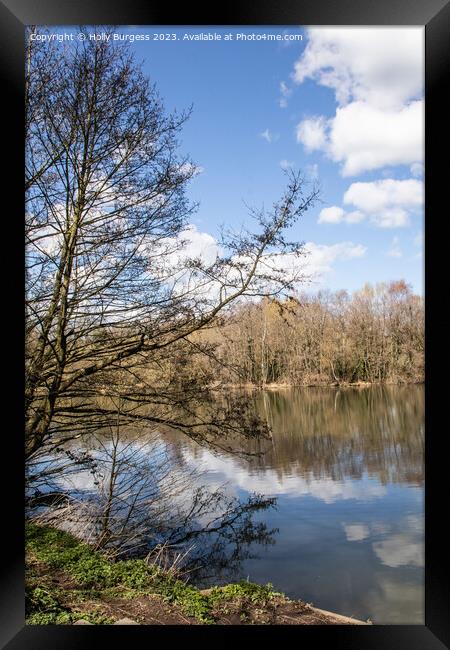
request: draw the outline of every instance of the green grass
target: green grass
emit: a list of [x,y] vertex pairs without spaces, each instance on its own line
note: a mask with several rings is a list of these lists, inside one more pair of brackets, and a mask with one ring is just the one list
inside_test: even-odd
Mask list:
[[277,596],[282,596],[284,595],[273,591],[273,587],[270,583],[264,586],[242,580],[240,582],[227,585],[223,587],[214,587],[208,596],[211,603],[220,603],[226,601],[235,601],[238,599],[244,599],[253,603],[263,605]]
[[[215,587],[207,594],[202,593],[196,588],[165,573],[157,567],[148,564],[143,560],[128,560],[112,562],[106,557],[67,533],[50,527],[27,523],[26,530],[27,574],[27,591],[26,596],[27,624],[70,624],[81,618],[97,624],[104,624],[114,622],[98,612],[77,611],[77,604],[86,600],[93,601],[115,596],[131,599],[144,595],[156,594],[166,602],[178,606],[186,616],[190,616],[205,624],[215,623],[212,610],[228,602],[247,602],[264,605],[275,596],[281,595],[274,592],[271,585],[261,586],[245,581],[223,587]],[[50,575],[57,570],[72,583],[75,588],[69,591],[55,586],[45,578],[45,573]],[[47,568],[42,577],[36,570],[36,565]],[[69,593],[70,603],[66,604]]]
[[115,622],[112,619],[97,612],[82,612],[69,608],[61,602],[60,591],[44,585],[34,587],[32,583],[27,585],[26,590],[26,615],[27,624],[37,625],[54,624],[72,624],[82,618],[94,624],[106,624]]
[[86,544],[80,542],[70,534],[47,526],[38,526],[34,524],[28,524],[26,530],[26,539],[27,551],[33,555],[41,562],[53,569],[58,569],[67,573],[80,587],[102,589],[118,585],[131,588],[138,589],[148,585],[157,572],[157,568],[149,565],[142,560],[131,560],[112,563],[104,555],[95,551]]

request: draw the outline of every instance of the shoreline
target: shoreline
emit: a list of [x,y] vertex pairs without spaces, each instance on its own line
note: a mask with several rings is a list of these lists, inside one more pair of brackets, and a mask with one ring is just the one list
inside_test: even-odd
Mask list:
[[404,386],[421,385],[425,384],[425,380],[417,380],[419,381],[397,382],[342,382],[294,384],[292,383],[269,383],[261,385],[250,383],[246,383],[238,384],[234,383],[211,386],[212,390],[228,390],[273,391],[306,388],[370,388],[380,386],[395,386],[399,387]]
[[299,599],[293,600],[278,592],[269,584],[265,586],[242,580],[238,582],[201,590],[158,566],[139,559],[112,562],[107,557],[68,533],[50,526],[44,526],[28,521],[26,528],[26,623],[34,625],[222,625],[368,625],[372,623],[317,608]]

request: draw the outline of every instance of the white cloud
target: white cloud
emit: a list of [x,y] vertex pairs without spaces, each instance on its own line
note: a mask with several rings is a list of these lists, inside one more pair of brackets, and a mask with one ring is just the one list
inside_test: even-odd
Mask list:
[[[64,243],[64,237],[60,224],[65,222],[67,209],[64,203],[55,202],[52,207],[51,211],[48,215],[48,221],[47,225],[39,227],[36,233],[31,232],[30,237],[30,241],[27,246],[28,254],[34,255],[39,254],[43,254],[51,258],[57,259],[59,256]],[[28,212],[26,216],[29,223],[33,223],[35,219],[34,214]]]
[[305,243],[300,256],[294,253],[276,254],[267,254],[261,261],[264,269],[280,275],[285,278],[292,278],[294,283],[299,290],[303,289],[305,281],[313,281],[317,283],[323,283],[326,275],[332,272],[335,264],[363,257],[367,249],[362,245],[347,241],[330,245],[318,244],[314,242]]
[[180,235],[187,243],[185,251],[186,255],[191,258],[199,258],[207,264],[213,264],[220,252],[218,244],[213,236],[205,232],[200,232],[195,225],[191,224]]
[[[321,150],[333,161],[342,164],[342,175],[349,176],[390,165],[422,163],[423,157],[424,127],[423,103],[420,99],[423,91],[423,28],[313,28],[308,30],[308,44],[295,66],[293,77],[295,82],[300,83],[309,78],[333,90],[338,105],[335,116],[329,119],[319,116],[303,120],[297,127],[297,139],[308,151]],[[414,167],[414,175],[419,167]]]
[[267,128],[267,129],[258,135],[269,143],[271,143],[279,139],[279,135],[272,132]]
[[344,210],[340,207],[336,206],[333,206],[322,209],[319,215],[318,223],[340,223],[343,219],[344,214],[345,214]]
[[352,183],[344,195],[344,203],[354,205],[357,209],[371,214],[380,225],[391,222],[396,225],[406,225],[408,216],[405,210],[419,208],[423,202],[423,182],[413,179],[400,181],[389,178],[363,183]]
[[360,211],[356,210],[354,211],[345,213],[344,220],[345,222],[350,223],[358,223],[365,219],[365,214]]
[[205,171],[204,167],[198,166],[188,162],[189,163],[185,163],[179,167],[179,172],[189,174],[192,173],[194,177],[195,176],[199,175]]
[[341,105],[354,101],[364,101],[381,108],[399,107],[412,98],[417,98],[422,91],[423,85],[423,76],[424,28],[409,28],[321,28],[308,28],[308,43],[301,57],[295,65],[294,80],[300,84],[307,78],[311,78],[321,85],[334,89],[337,102]]
[[360,244],[355,244],[351,242],[341,242],[336,244],[330,245],[317,244],[313,242],[309,242],[305,244],[304,249],[306,254],[305,271],[313,278],[321,279],[325,275],[332,271],[332,265],[335,263],[363,257],[367,251],[366,247]]
[[[215,300],[221,291],[222,283],[226,281],[228,285],[226,293],[231,293],[234,286],[240,286],[240,275],[235,268],[229,269],[224,276],[217,280],[211,279],[195,266],[193,271],[188,261],[199,259],[203,266],[212,266],[223,252],[216,239],[208,233],[199,231],[195,224],[189,224],[177,238],[167,238],[160,242],[163,263],[159,269],[162,278],[166,277],[169,282],[175,283],[175,292],[190,292],[196,296]],[[278,254],[270,253],[263,256],[258,272],[265,274],[270,271],[275,276],[285,279],[290,277],[299,290],[304,287],[305,281],[322,282],[326,274],[332,272],[334,264],[344,262],[364,256],[367,250],[365,246],[348,241],[344,241],[331,245],[318,244],[308,241],[303,247],[301,254],[289,253]],[[252,258],[239,257],[233,260],[248,266],[252,265]],[[141,254],[146,255],[145,243],[143,244]]]
[[399,180],[387,179],[370,182],[359,182],[351,184],[345,193],[343,199],[344,204],[349,204],[354,206],[360,211],[369,215],[373,223],[380,227],[386,228],[407,226],[409,222],[409,211],[419,209],[423,202],[423,183],[415,179]]
[[283,80],[280,83],[280,92],[283,96],[287,97],[291,95],[292,91]]
[[[168,237],[158,241],[159,257],[154,257],[155,243],[152,241],[148,242],[144,240],[139,252],[144,256],[148,254],[152,264],[148,271],[157,275],[162,281],[166,281],[175,295],[190,293],[192,297],[213,298],[217,296],[218,289],[217,284],[205,277],[203,273],[197,269],[196,264],[192,269],[192,261],[198,260],[202,266],[209,266],[213,265],[222,251],[216,239],[208,233],[199,231],[195,224],[190,224],[175,237]],[[157,267],[154,260],[160,261]],[[150,245],[152,251],[147,251]]]
[[419,181],[412,179],[404,180],[384,179],[371,182],[360,182],[352,183],[344,195],[344,203],[350,203],[354,205],[358,208],[367,212],[376,212],[388,206],[413,206],[411,207],[420,206],[423,202],[423,184]]
[[280,84],[280,92],[281,96],[279,100],[279,106],[282,108],[286,108],[288,104],[287,100],[290,96],[292,93],[292,89],[287,85],[285,81],[281,81]]
[[408,164],[423,159],[423,125],[424,105],[423,101],[415,101],[398,110],[382,110],[362,101],[358,101],[337,109],[335,118],[330,121],[328,139],[324,149],[329,157],[335,162],[342,163],[342,176],[349,176],[391,165]]
[[326,148],[327,144],[326,125],[326,121],[324,117],[319,116],[304,120],[298,124],[296,131],[296,135],[298,143],[302,143],[307,151],[322,150]]
[[297,141],[304,145],[305,149],[309,152],[316,150],[323,151],[333,162],[342,163],[342,176],[349,176],[391,165],[406,164],[419,160],[423,157],[423,115],[424,105],[423,101],[415,101],[400,110],[381,110],[364,102],[354,102],[337,110],[334,118],[327,120],[322,116],[305,119],[298,124],[296,131]]
[[[176,247],[177,249],[172,255],[168,255],[166,261],[170,267],[175,268],[189,259],[199,259],[205,264],[210,265],[214,263],[220,253],[220,248],[215,238],[211,235],[205,232],[200,232],[195,224],[189,224],[179,235],[176,240],[172,238],[167,238],[164,242],[165,247]],[[180,243],[183,242],[183,247],[179,248]]]
[[350,212],[345,212],[341,207],[337,206],[332,206],[327,208],[322,209],[319,215],[318,223],[330,223],[335,224],[345,222],[349,224],[361,222],[365,217],[364,213],[357,210]]
[[377,214],[371,216],[371,221],[381,228],[391,228],[404,227],[408,226],[410,222],[408,213],[403,208],[388,208]]
[[[339,206],[332,206],[322,209],[319,214],[318,223],[325,223],[336,224],[344,222],[348,224],[359,223],[368,217],[377,227],[386,228],[403,227],[408,225],[410,221],[410,213],[419,209],[423,202],[423,182],[415,179],[400,180],[388,179],[376,180],[378,181],[352,183],[344,195],[343,203],[357,208],[348,212]],[[389,254],[395,257],[400,257],[397,246]]]

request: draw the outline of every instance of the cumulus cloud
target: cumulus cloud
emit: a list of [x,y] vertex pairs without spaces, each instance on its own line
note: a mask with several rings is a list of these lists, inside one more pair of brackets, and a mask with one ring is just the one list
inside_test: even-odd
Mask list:
[[372,220],[376,225],[382,228],[391,228],[404,227],[408,226],[410,222],[408,213],[404,209],[400,208],[388,208],[376,215],[373,215]]
[[328,119],[321,115],[305,119],[297,125],[297,140],[304,145],[307,151],[320,150],[335,162],[342,164],[342,175],[349,176],[390,165],[422,163],[423,155],[424,130],[423,79],[423,28],[310,28],[308,32],[308,44],[295,66],[293,78],[297,84],[309,78],[333,90],[337,104],[335,116]]
[[[61,252],[64,242],[63,232],[60,224],[65,222],[67,209],[64,203],[56,202],[52,205],[52,210],[48,217],[48,222],[46,226],[42,226],[38,229],[36,237],[31,234],[27,248],[27,253],[32,256],[41,254],[57,260]],[[33,223],[35,218],[33,213],[27,212],[26,216],[28,223]]]
[[[383,179],[370,182],[357,182],[350,185],[343,197],[343,204],[354,207],[352,211],[347,211],[343,208],[335,205],[322,209],[319,214],[318,223],[338,224],[344,222],[350,224],[360,222],[367,218],[378,227],[385,228],[403,227],[409,225],[411,212],[417,211],[423,205],[424,193],[423,182],[416,179],[399,180],[391,179]],[[392,255],[399,257],[398,253]]]
[[342,163],[342,176],[350,176],[387,166],[406,164],[419,160],[423,157],[423,125],[424,105],[423,101],[415,101],[398,110],[382,110],[365,102],[359,101],[337,109],[335,118],[329,122],[328,139],[323,149],[334,162]]
[[[347,261],[364,256],[367,250],[365,246],[348,241],[344,241],[331,245],[318,244],[314,242],[307,242],[304,246],[304,255],[300,257],[290,253],[279,255],[267,255],[264,260],[266,268],[284,268],[290,273],[294,273],[297,268],[309,276],[316,277],[330,272],[334,263]],[[195,225],[190,225],[180,236],[186,243],[182,253],[186,259],[199,258],[206,264],[212,264],[221,252],[220,248],[215,238],[207,233],[199,231]]]
[[363,257],[367,250],[365,246],[348,241],[344,241],[332,245],[318,244],[314,242],[305,242],[300,256],[294,253],[276,254],[270,253],[263,257],[262,262],[265,270],[280,274],[285,277],[295,278],[294,283],[298,290],[304,289],[304,283],[310,281],[321,283],[325,281],[327,275],[333,271],[335,264],[347,262],[354,259]]
[[320,116],[304,120],[297,125],[296,133],[297,141],[304,145],[305,149],[310,152],[316,150],[324,150],[327,146],[327,122],[324,117]]
[[306,254],[305,263],[305,269],[311,277],[320,280],[325,275],[332,271],[333,264],[363,257],[366,253],[367,249],[365,246],[351,242],[341,242],[336,244],[330,245],[317,244],[313,242],[307,242],[304,248]]
[[319,214],[318,223],[330,223],[335,224],[345,222],[350,224],[362,221],[365,217],[364,213],[357,210],[349,212],[345,212],[344,209],[338,206],[333,206],[322,209]]
[[179,235],[177,238],[166,238],[163,243],[166,250],[173,249],[173,253],[169,254],[165,256],[165,261],[168,266],[175,269],[188,260],[195,259],[199,259],[203,264],[212,265],[215,261],[221,252],[219,245],[215,238],[208,233],[199,231],[195,224],[189,224]]
[[292,167],[293,167],[294,163],[293,161],[290,161],[286,159],[282,159],[279,164],[282,169],[288,169]]
[[337,28],[310,28],[307,33],[308,43],[301,57],[295,65],[294,80],[299,84],[309,77],[321,85],[334,89],[337,102],[342,105],[354,101],[362,100],[381,108],[399,107],[406,101],[417,96],[422,92],[423,82],[423,60],[424,32],[423,28]]
[[[195,224],[189,224],[177,237],[167,238],[159,242],[161,263],[158,269],[161,279],[165,278],[172,285],[175,293],[189,293],[193,296],[215,301],[220,293],[224,296],[232,293],[241,284],[241,275],[235,265],[224,270],[220,278],[211,276],[203,271],[201,267],[212,267],[225,252],[214,237],[206,232],[201,232]],[[313,281],[321,284],[334,269],[334,265],[363,257],[367,250],[365,246],[349,241],[344,241],[331,245],[319,244],[310,241],[304,244],[300,253],[279,253],[269,252],[261,258],[257,274],[263,276],[269,273],[275,278],[290,278],[294,286],[299,290],[303,289],[306,282]],[[243,256],[231,258],[233,263],[247,268],[252,266],[254,260]],[[140,253],[145,256],[147,243],[143,242]],[[252,299],[251,290],[247,296]],[[153,274],[157,270],[152,268]]]
[[358,223],[363,220],[365,219],[365,214],[358,210],[354,210],[356,211],[346,212],[344,215],[344,221],[349,224],[354,223]]
[[[188,294],[192,297],[207,299],[214,299],[218,294],[218,286],[210,278],[206,278],[200,267],[211,267],[223,252],[216,239],[208,233],[200,231],[195,224],[188,224],[185,229],[176,236],[163,238],[157,242],[144,239],[139,250],[140,255],[147,257],[151,263],[148,270],[151,275],[156,275],[171,288],[174,295]],[[160,255],[155,257],[156,246]]]
[[339,223],[343,220],[344,212],[343,208],[336,206],[333,206],[322,209],[319,215],[318,223]]
[[[417,100],[398,110],[382,110],[365,102],[359,101],[337,109],[335,117],[327,120],[322,116],[316,116],[303,120],[297,125],[296,132],[297,141],[302,144],[309,153],[316,150],[323,151],[332,161],[342,164],[341,172],[344,177],[353,175],[387,166],[406,164],[419,160],[423,157],[423,125],[424,105],[423,101]],[[417,175],[419,163],[415,163],[414,169]]]
[[423,183],[415,179],[399,180],[387,179],[370,182],[359,182],[351,184],[343,198],[343,203],[352,205],[358,210],[369,215],[373,223],[380,227],[386,228],[407,226],[409,222],[409,211],[420,208],[423,203]]
[[350,203],[367,212],[373,212],[381,210],[388,206],[402,207],[411,206],[413,207],[422,205],[423,200],[423,185],[420,181],[412,179],[404,180],[384,179],[371,182],[360,182],[352,183],[344,195],[344,203]]

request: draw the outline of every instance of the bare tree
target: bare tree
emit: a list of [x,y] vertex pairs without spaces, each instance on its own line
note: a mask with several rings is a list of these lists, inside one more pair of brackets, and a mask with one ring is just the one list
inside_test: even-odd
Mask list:
[[[179,155],[178,135],[190,112],[167,114],[155,87],[146,78],[125,45],[87,40],[56,50],[45,44],[29,51],[27,77],[27,333],[26,366],[26,457],[91,430],[107,426],[116,412],[104,393],[125,396],[130,400],[121,417],[178,428],[201,442],[223,444],[228,434],[259,435],[268,431],[239,405],[230,403],[208,410],[207,376],[176,378],[167,369],[182,363],[183,356],[205,352],[190,341],[193,334],[207,327],[239,298],[282,294],[292,289],[300,277],[297,267],[286,268],[285,261],[301,254],[301,245],[285,240],[284,232],[317,198],[317,189],[308,191],[300,175],[290,172],[285,193],[270,211],[251,211],[259,230],[224,234],[221,254],[212,263],[190,258],[186,249],[189,219],[195,207],[186,200],[185,188],[197,170],[191,159]],[[51,64],[39,69],[48,54]]]
[[201,332],[205,346],[209,341],[215,351],[207,359],[209,371],[214,367],[216,379],[229,384],[251,384],[262,387],[266,383],[275,383],[316,385],[359,382],[378,383],[402,383],[421,382],[424,378],[424,312],[423,298],[412,293],[411,288],[402,280],[372,286],[368,285],[350,295],[341,291],[335,293],[321,291],[314,295],[299,294],[286,300],[268,299],[255,304],[240,305],[217,326]]

